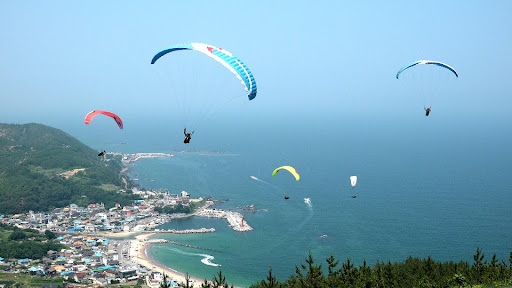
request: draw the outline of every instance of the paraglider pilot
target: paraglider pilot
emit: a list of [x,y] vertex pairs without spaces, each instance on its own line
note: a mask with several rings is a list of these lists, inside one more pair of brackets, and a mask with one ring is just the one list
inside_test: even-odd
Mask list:
[[426,112],[425,116],[429,116],[429,114],[431,111],[431,107],[425,108],[424,106],[424,108]]
[[185,137],[184,139],[184,143],[186,143],[186,144],[190,142],[191,138],[191,135],[195,132],[193,131],[188,133],[186,132],[186,128],[184,128],[184,133]]

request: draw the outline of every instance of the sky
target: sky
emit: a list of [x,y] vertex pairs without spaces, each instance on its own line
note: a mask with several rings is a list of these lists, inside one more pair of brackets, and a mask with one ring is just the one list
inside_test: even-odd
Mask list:
[[[511,94],[512,36],[512,1],[210,1],[0,1],[0,122],[13,123],[37,122],[46,123],[61,116],[81,122],[87,112],[97,109],[116,111],[128,117],[139,115],[162,117],[176,112],[175,100],[167,91],[169,84],[158,76],[156,65],[149,65],[154,54],[175,43],[201,42],[224,48],[240,58],[251,69],[258,86],[258,94],[253,101],[230,112],[235,117],[245,116],[255,119],[267,119],[276,117],[384,119],[406,121],[410,117],[422,116],[424,104],[407,83],[396,79],[395,74],[403,66],[416,60],[429,59],[446,63],[458,70],[459,78],[441,84],[432,100],[433,112],[443,119],[458,118],[511,127],[508,111],[512,105]],[[206,75],[207,83],[216,83],[217,73]],[[244,98],[245,92],[240,84],[240,95]],[[201,96],[192,99],[201,103]]]

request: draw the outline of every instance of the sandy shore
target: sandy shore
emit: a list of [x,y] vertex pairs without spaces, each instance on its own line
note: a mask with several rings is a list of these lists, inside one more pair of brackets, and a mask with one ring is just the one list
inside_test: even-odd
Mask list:
[[[164,273],[174,281],[180,283],[185,283],[186,279],[186,275],[180,272],[166,267],[154,261],[147,256],[149,252],[149,245],[152,243],[146,240],[154,234],[141,234],[137,236],[135,240],[130,240],[131,243],[130,248],[130,256],[132,256],[132,260],[136,263],[147,267],[153,271],[157,272]],[[203,283],[205,279],[189,276],[191,287],[200,287],[201,283]]]

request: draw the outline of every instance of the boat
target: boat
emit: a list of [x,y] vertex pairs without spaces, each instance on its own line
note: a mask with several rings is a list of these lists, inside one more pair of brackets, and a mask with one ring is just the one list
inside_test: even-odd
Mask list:
[[289,196],[284,196],[284,199],[288,200],[289,198]]
[[304,202],[307,204],[311,204],[311,202],[310,198],[304,198]]
[[319,237],[321,238],[325,238],[329,236],[325,234],[324,234]]

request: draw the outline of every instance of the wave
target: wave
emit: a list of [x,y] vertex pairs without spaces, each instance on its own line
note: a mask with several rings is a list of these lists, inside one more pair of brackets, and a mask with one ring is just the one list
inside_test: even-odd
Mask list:
[[259,178],[255,176],[248,176],[252,179],[265,184],[271,186],[271,187],[279,189],[279,187],[278,187],[273,184],[266,181],[262,180]]
[[213,266],[217,267],[222,265],[211,262],[215,257],[211,255],[206,254],[194,253],[186,252],[181,250],[177,248],[170,248],[166,247],[166,249],[176,252],[180,254],[194,256],[199,256],[203,257],[201,260],[202,263],[209,266]]
[[201,262],[206,265],[213,266],[222,266],[219,264],[213,263],[209,260],[213,260],[214,258],[213,256],[205,254],[198,254],[205,257],[206,258],[201,259]]

